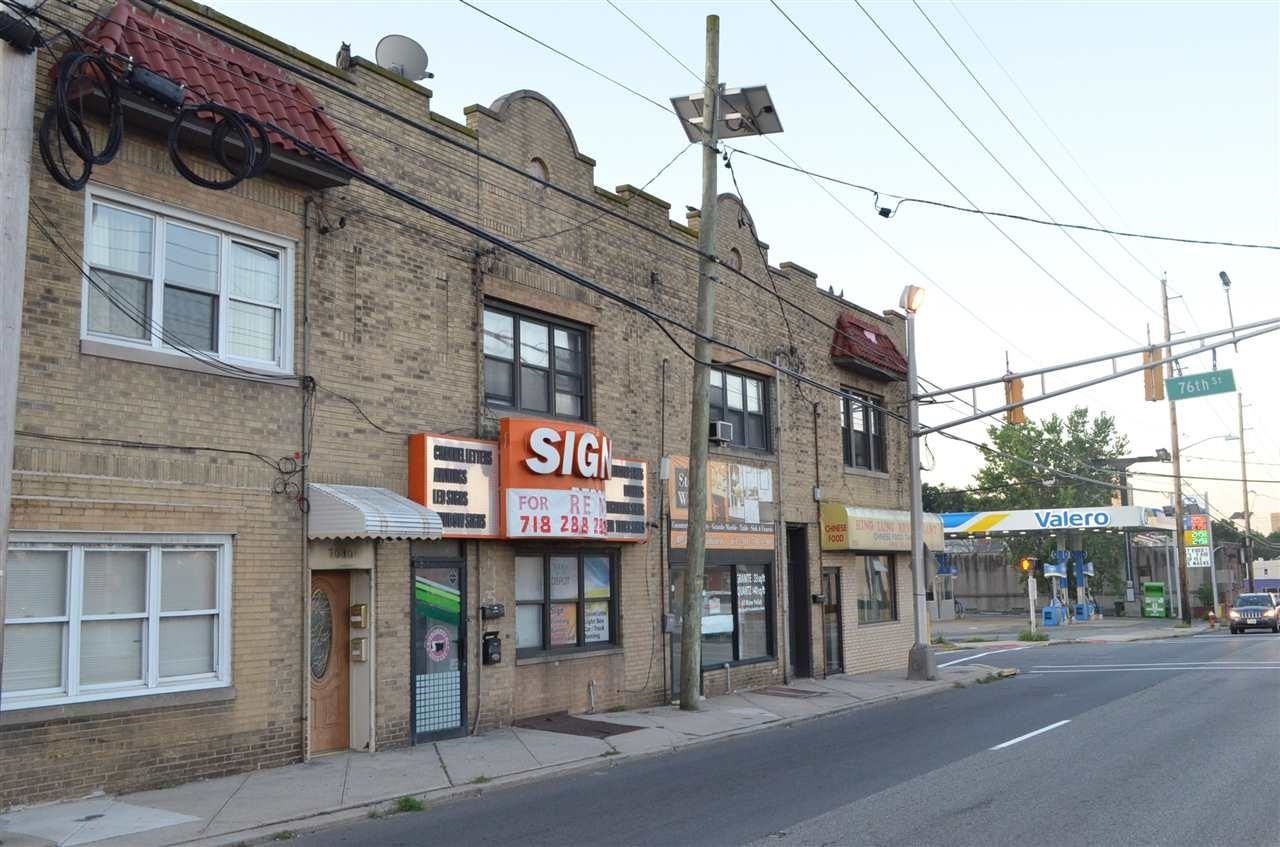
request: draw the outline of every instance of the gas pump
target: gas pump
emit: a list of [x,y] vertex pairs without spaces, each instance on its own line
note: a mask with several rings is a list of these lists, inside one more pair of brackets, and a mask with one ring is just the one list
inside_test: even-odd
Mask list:
[[1043,610],[1043,623],[1047,626],[1056,626],[1066,622],[1066,608],[1063,598],[1063,588],[1066,578],[1066,564],[1065,551],[1054,551],[1054,557],[1055,561],[1043,563],[1044,575],[1050,582],[1050,598]]

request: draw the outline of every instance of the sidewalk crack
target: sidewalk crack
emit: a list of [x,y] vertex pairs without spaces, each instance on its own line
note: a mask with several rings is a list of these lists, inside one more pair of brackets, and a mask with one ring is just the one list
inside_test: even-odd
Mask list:
[[446,779],[450,786],[457,786],[451,775],[450,775],[446,764],[440,751],[438,743],[433,743],[432,746],[437,755],[438,760]]
[[249,772],[244,775],[240,783],[213,815],[212,814],[200,831],[203,835],[216,819],[226,808],[244,786],[253,772]]
[[352,757],[348,752],[346,759],[342,784],[340,795],[340,804],[346,805],[346,795]]

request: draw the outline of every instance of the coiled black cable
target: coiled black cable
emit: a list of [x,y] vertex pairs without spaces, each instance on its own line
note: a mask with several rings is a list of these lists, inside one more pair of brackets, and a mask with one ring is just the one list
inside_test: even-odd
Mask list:
[[[87,184],[94,166],[107,164],[118,154],[123,140],[123,112],[115,69],[102,56],[71,51],[59,62],[53,94],[54,100],[41,121],[38,136],[40,155],[46,167],[57,182],[70,190],[79,191]],[[100,150],[94,150],[93,137],[84,122],[84,99],[87,93],[99,95],[105,103],[108,123],[106,140]],[[82,164],[80,175],[74,174],[68,165],[65,148],[69,148]]]
[[[245,180],[263,173],[270,157],[270,145],[265,128],[256,119],[219,104],[207,102],[181,108],[169,130],[167,145],[171,161],[182,176],[198,186],[214,190],[227,190]],[[198,118],[207,114],[219,119],[210,136],[210,156],[231,175],[223,179],[208,179],[193,171],[183,159],[179,148],[180,134],[188,118]],[[226,143],[232,133],[238,138],[243,155],[240,161],[233,161],[227,152]]]

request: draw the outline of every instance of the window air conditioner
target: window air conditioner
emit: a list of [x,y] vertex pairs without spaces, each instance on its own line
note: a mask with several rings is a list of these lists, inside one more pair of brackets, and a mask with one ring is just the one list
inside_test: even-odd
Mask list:
[[711,442],[722,445],[731,443],[733,439],[733,424],[727,421],[722,420],[710,421],[710,427],[709,438]]

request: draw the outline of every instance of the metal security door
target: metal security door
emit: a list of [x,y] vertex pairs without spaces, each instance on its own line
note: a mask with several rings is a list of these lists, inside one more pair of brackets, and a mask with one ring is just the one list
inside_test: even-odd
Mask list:
[[465,630],[466,626],[464,568],[462,563],[446,564],[434,562],[413,568],[413,648],[412,652],[413,732],[415,742],[433,740],[465,733],[465,681],[466,659]]

